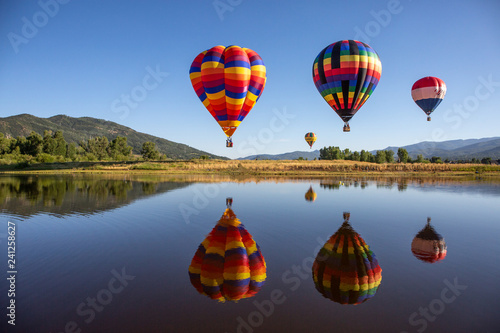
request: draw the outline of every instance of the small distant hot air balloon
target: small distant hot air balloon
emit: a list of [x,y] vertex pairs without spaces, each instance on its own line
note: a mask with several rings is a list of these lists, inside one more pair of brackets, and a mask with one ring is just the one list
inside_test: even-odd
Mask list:
[[313,190],[312,185],[309,190],[306,192],[305,197],[306,201],[312,202],[316,200],[317,196],[316,192]]
[[436,77],[429,76],[420,79],[413,84],[411,92],[412,97],[415,102],[427,115],[427,121],[431,120],[430,114],[432,113],[443,100],[447,90],[445,83],[440,79]]
[[233,45],[228,47],[216,46],[199,54],[194,60],[190,69],[190,78],[192,85],[200,100],[221,127],[227,137],[226,146],[231,148],[233,145],[231,137],[237,128],[253,107],[263,91],[266,81],[266,69],[262,59],[257,53],[249,49]]
[[427,224],[415,237],[412,242],[411,247],[412,252],[415,257],[420,260],[425,262],[432,263],[442,260],[446,257],[447,251],[447,247],[444,238],[439,234],[435,230],[430,224],[431,218],[427,218]]
[[266,277],[266,264],[259,247],[238,219],[231,208],[232,199],[226,201],[228,207],[214,228],[200,245],[193,258],[189,270],[191,283],[199,293],[222,302],[227,300],[234,301],[251,297],[258,293],[264,284]]
[[310,146],[311,149],[314,143],[317,139],[317,137],[315,133],[311,132],[307,133],[306,132],[305,139],[306,141]]
[[313,65],[313,79],[317,89],[325,100],[344,122],[343,132],[350,132],[349,121],[362,106],[371,95],[375,89],[380,79],[382,69],[381,62],[377,53],[368,44],[353,40],[343,40],[332,44],[323,49],[316,58]]
[[344,213],[344,222],[337,232],[328,240],[318,254],[313,264],[312,273],[316,289],[325,297],[341,304],[352,304],[356,305],[365,302],[374,296],[381,282],[382,277],[381,273],[382,271],[374,254],[369,248],[359,234],[354,231],[349,223],[350,213]]

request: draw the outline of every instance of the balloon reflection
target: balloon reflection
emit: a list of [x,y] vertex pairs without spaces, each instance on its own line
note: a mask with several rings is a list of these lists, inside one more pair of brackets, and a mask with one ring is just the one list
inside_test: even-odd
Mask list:
[[329,239],[318,253],[313,265],[312,272],[316,289],[325,297],[338,303],[343,304],[352,304],[356,305],[365,302],[374,296],[381,282],[382,276],[381,274],[382,270],[374,254],[369,248],[359,234],[355,232],[349,223],[350,213],[344,213],[344,222],[334,235]]
[[305,196],[306,201],[312,202],[316,200],[317,196],[316,192],[313,189],[311,185],[310,188],[306,193]]
[[447,251],[447,247],[444,238],[439,234],[435,230],[430,224],[431,218],[427,218],[427,224],[415,237],[412,242],[411,247],[412,252],[415,257],[420,260],[425,262],[432,263],[442,260],[446,257]]
[[238,219],[231,208],[232,199],[226,199],[227,208],[217,224],[200,245],[193,258],[189,270],[189,274],[192,285],[196,288],[199,293],[222,302],[227,300],[234,301],[251,297],[258,293],[264,284],[266,277],[266,264],[259,247]]

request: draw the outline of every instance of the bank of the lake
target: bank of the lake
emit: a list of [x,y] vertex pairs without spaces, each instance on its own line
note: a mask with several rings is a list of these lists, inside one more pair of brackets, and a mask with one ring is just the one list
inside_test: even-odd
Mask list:
[[407,175],[450,176],[461,176],[480,175],[486,177],[500,177],[500,165],[470,164],[442,164],[420,163],[389,163],[379,164],[366,162],[337,160],[332,161],[320,160],[309,161],[305,160],[231,160],[227,161],[219,160],[191,160],[152,161],[148,162],[139,161],[127,162],[80,162],[46,163],[23,165],[4,165],[0,167],[0,173],[46,173],[50,174],[73,173],[128,173],[199,174],[242,175],[293,176],[298,175],[319,176],[345,174],[362,175],[392,175],[403,176]]

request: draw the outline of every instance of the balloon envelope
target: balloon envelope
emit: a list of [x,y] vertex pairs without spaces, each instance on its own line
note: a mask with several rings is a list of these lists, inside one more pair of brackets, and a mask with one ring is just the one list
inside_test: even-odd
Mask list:
[[258,246],[230,208],[228,208],[214,228],[201,244],[195,254],[189,267],[189,274],[192,285],[196,288],[199,293],[222,302],[227,300],[234,301],[254,296],[262,287],[266,278],[266,264]]
[[416,104],[429,116],[437,107],[443,100],[447,90],[445,83],[441,79],[434,77],[429,76],[418,80],[413,84],[411,92],[412,97]]
[[340,116],[343,121],[347,123],[362,106],[371,95],[375,89],[380,79],[382,69],[381,62],[377,53],[368,44],[353,40],[342,40],[328,46],[321,51],[316,58],[313,65],[313,79],[316,87],[322,96],[334,111]]
[[438,233],[435,230],[430,224],[430,218],[427,225],[415,236],[412,242],[411,247],[412,252],[415,257],[420,260],[424,262],[433,263],[442,260],[446,257],[447,251],[447,247],[444,238]]
[[234,132],[253,107],[263,91],[266,81],[266,68],[260,56],[252,50],[233,45],[228,47],[216,46],[199,54],[194,60],[190,69],[190,77],[192,85],[200,100],[217,122],[228,137],[232,136]]
[[374,296],[381,282],[382,277],[381,273],[382,271],[375,256],[358,233],[353,230],[348,221],[349,215],[344,212],[345,220],[343,224],[339,229],[325,244],[318,254],[313,264],[312,270],[314,283],[316,288],[323,296],[341,304],[352,304],[356,305],[365,302]]
[[306,132],[305,138],[306,142],[312,147],[312,146],[317,139],[317,137],[315,133],[311,132],[307,133]]

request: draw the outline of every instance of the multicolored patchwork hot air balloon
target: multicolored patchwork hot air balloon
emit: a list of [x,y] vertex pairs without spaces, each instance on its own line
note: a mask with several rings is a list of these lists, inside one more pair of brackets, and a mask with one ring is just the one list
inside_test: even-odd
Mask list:
[[444,98],[447,89],[445,84],[440,78],[428,76],[420,79],[413,84],[411,92],[412,97],[415,102],[427,115],[427,121],[431,120],[430,114],[434,111]]
[[411,246],[411,250],[414,256],[418,259],[424,262],[433,263],[442,260],[446,257],[447,251],[447,247],[444,238],[439,234],[435,230],[430,224],[431,218],[427,218],[427,224],[415,237],[412,242]]
[[260,56],[252,50],[233,45],[228,47],[216,46],[199,54],[194,60],[190,69],[190,77],[193,88],[203,104],[219,124],[228,138],[226,142],[226,147],[232,147],[232,135],[243,120],[254,106],[263,91],[266,81],[266,68]]
[[316,200],[317,196],[316,192],[313,190],[312,185],[309,190],[306,192],[305,197],[306,201],[312,202]]
[[341,304],[352,304],[356,305],[365,302],[374,296],[381,282],[382,277],[381,273],[382,271],[375,256],[358,233],[354,231],[349,223],[350,213],[344,213],[344,223],[339,229],[325,244],[318,254],[313,264],[312,272],[314,281],[316,288],[323,296]]
[[375,89],[380,79],[382,69],[381,62],[377,53],[368,44],[353,40],[343,40],[332,44],[323,49],[316,58],[313,65],[313,79],[316,87],[322,96],[340,117],[344,122],[344,132],[350,132],[349,121],[362,106],[371,95]]
[[307,133],[306,132],[305,139],[306,141],[310,146],[311,149],[314,143],[317,139],[317,137],[315,133],[311,132]]
[[193,258],[189,270],[189,275],[192,284],[199,293],[221,302],[238,300],[251,297],[258,293],[264,284],[266,277],[266,264],[259,247],[238,219],[228,203],[228,207],[214,228],[200,245]]

